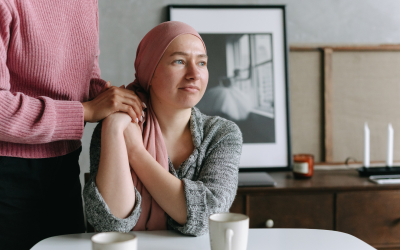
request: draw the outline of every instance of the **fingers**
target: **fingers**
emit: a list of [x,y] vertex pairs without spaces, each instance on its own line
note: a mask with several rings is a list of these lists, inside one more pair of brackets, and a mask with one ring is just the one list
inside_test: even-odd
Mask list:
[[[99,104],[95,106],[99,109],[110,110],[106,113],[110,114],[118,111],[127,113],[131,117],[133,122],[144,121],[145,115],[143,110],[146,106],[135,93],[134,91],[126,89],[127,88],[123,85],[119,87],[109,85],[111,84],[108,81],[104,88],[104,92],[96,98],[98,103]],[[107,89],[106,88],[107,86],[111,86]],[[104,117],[99,118],[103,119]],[[103,105],[100,104],[103,103]]]
[[121,103],[132,107],[133,111],[137,114],[136,115],[140,121],[143,121],[144,117],[144,113],[141,106],[137,102],[132,99],[124,97],[120,97],[120,100],[119,100]]
[[134,122],[139,123],[139,119],[131,106],[122,104],[120,104],[118,108],[117,112],[122,112],[127,113],[131,118],[133,123]]
[[[114,90],[115,92],[115,94],[119,94],[124,97],[133,99],[134,100],[137,102],[138,106],[141,106],[143,110],[147,108],[147,105],[138,97],[134,91],[127,89],[126,89],[125,85],[121,85],[119,88]],[[122,90],[122,92],[117,91],[119,90]]]
[[126,89],[124,85],[122,85],[122,86],[118,88],[116,87],[112,87],[111,90],[111,94],[113,95],[113,99],[114,99],[123,103],[124,104],[132,106],[139,120],[143,120],[140,118],[143,117],[143,106],[142,102],[138,96],[136,95],[134,91]]

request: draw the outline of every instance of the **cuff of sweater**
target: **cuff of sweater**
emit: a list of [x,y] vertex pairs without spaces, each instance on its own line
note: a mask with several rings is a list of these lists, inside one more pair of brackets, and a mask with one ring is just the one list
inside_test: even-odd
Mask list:
[[181,180],[184,182],[185,195],[187,208],[187,220],[185,224],[181,225],[169,217],[167,221],[169,226],[173,229],[178,231],[186,235],[200,236],[208,232],[208,218],[207,205],[204,199],[205,194],[204,186],[194,181],[189,180],[185,178]]
[[106,83],[106,81],[102,79],[98,78],[94,78],[90,80],[89,97],[89,101],[93,100],[101,91],[104,87]]
[[85,200],[86,213],[88,221],[97,231],[102,232],[114,231],[127,233],[135,226],[140,216],[141,212],[141,196],[135,187],[135,206],[131,214],[127,218],[123,219],[118,218],[113,215],[110,210],[108,206],[99,192],[97,187],[93,180],[92,180],[86,184],[83,192],[84,202]]
[[84,129],[84,114],[83,107],[81,103],[76,101],[54,101],[56,121],[56,124],[52,138],[52,141],[69,140],[79,140],[82,138]]

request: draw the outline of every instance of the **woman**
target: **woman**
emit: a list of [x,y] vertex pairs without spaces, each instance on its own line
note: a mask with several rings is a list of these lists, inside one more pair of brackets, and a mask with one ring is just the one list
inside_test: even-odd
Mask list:
[[208,231],[208,216],[213,213],[228,211],[234,199],[237,187],[238,169],[242,144],[242,137],[239,129],[234,123],[219,117],[211,117],[204,115],[194,107],[201,99],[205,91],[208,81],[207,58],[205,46],[199,34],[192,27],[180,22],[166,22],[155,27],[145,36],[138,47],[135,64],[136,79],[128,88],[135,89],[148,108],[145,121],[133,124],[127,115],[120,113],[111,115],[95,128],[91,144],[91,179],[84,187],[84,196],[88,221],[99,231],[116,231],[173,229],[189,235],[201,235]]
[[135,121],[142,112],[141,103],[137,96],[131,91],[114,87],[100,78],[98,62],[99,51],[98,16],[97,0],[80,1],[22,0],[0,0],[0,249],[29,249],[40,240],[54,235],[85,232],[84,224],[78,159],[81,149],[81,139],[85,122],[94,122],[100,120],[117,111],[127,112]]

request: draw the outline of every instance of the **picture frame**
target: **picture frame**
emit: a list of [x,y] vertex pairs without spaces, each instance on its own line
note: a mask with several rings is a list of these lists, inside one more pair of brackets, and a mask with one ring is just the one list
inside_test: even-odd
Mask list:
[[202,99],[196,106],[206,115],[217,115],[235,122],[241,130],[243,135],[243,145],[239,171],[242,172],[291,170],[292,166],[289,107],[288,50],[286,35],[286,17],[284,5],[168,5],[167,10],[168,20],[185,22],[198,31],[207,46],[209,78],[208,87]]

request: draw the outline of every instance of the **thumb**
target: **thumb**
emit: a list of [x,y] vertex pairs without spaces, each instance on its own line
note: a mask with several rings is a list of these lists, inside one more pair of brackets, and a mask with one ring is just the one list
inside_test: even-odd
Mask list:
[[125,85],[121,85],[119,88],[125,89],[126,88]]

